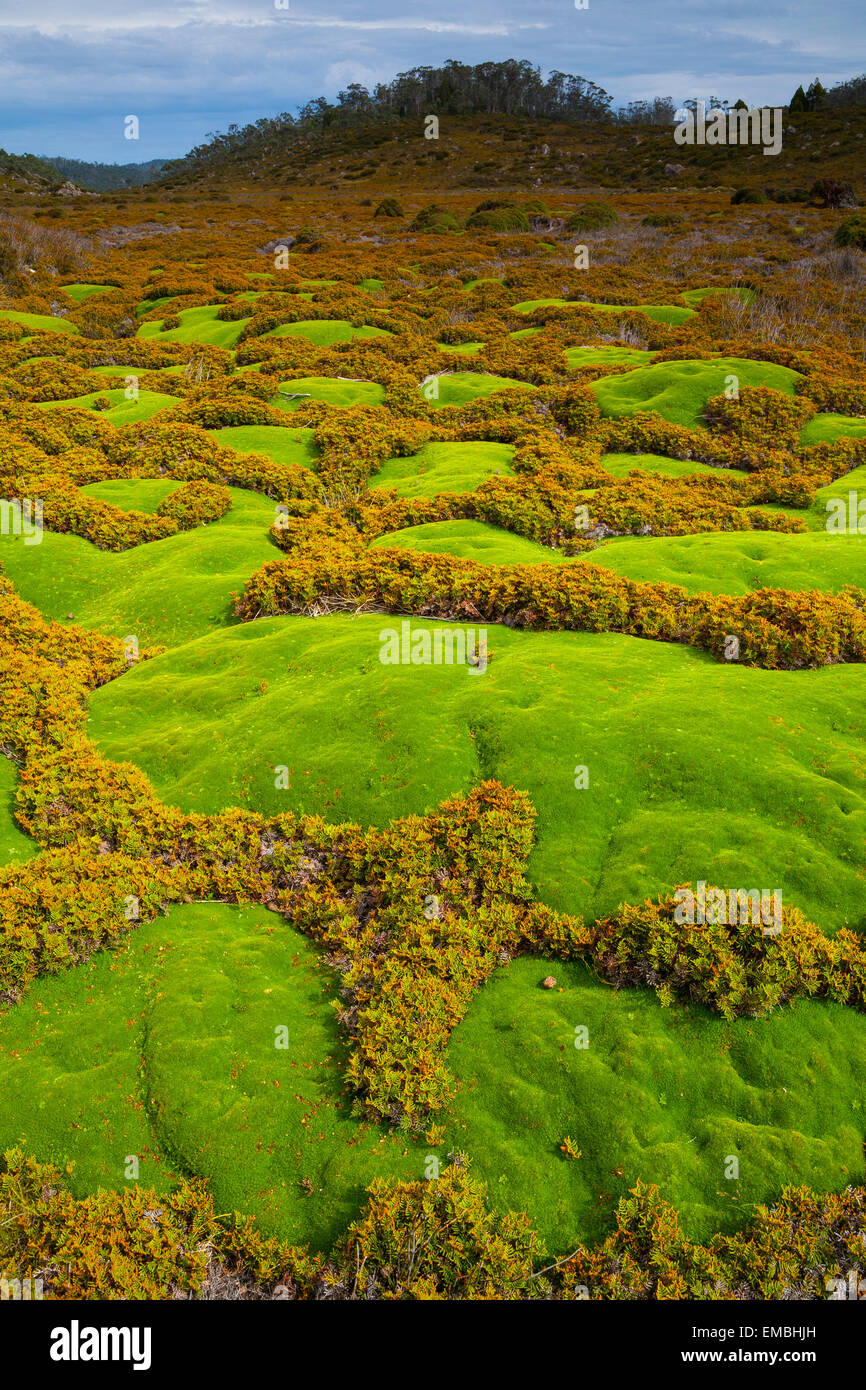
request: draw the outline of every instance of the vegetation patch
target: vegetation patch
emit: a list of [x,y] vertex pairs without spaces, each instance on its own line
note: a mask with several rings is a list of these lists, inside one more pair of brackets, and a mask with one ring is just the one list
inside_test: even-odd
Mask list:
[[674,424],[696,427],[702,425],[707,400],[725,390],[727,378],[734,377],[739,386],[766,386],[792,396],[798,374],[788,368],[771,363],[732,358],[721,358],[711,361],[680,361],[653,363],[624,374],[605,378],[591,385],[605,415],[626,416],[639,411],[651,411]]
[[[496,971],[451,1039],[449,1059],[461,1086],[452,1112],[460,1147],[475,1156],[474,1169],[498,1210],[526,1210],[547,1248],[599,1241],[609,1234],[615,1209],[640,1179],[654,1185],[679,1214],[684,1236],[704,1241],[716,1231],[736,1232],[774,1192],[789,1183],[807,1184],[817,1192],[841,1188],[862,1176],[863,1070],[866,1065],[866,1019],[829,1003],[801,1002],[769,1019],[724,1021],[693,1004],[666,1010],[645,990],[612,991],[581,964],[561,963],[555,967],[556,988],[543,991],[544,962],[526,957]],[[563,1134],[572,1137],[580,1156],[567,1162],[560,1149]]]
[[510,445],[469,441],[463,443],[436,442],[427,444],[419,454],[386,460],[371,478],[371,487],[393,489],[398,496],[410,498],[434,496],[439,493],[459,493],[471,491],[488,478],[498,476],[514,476],[511,462],[513,451]]

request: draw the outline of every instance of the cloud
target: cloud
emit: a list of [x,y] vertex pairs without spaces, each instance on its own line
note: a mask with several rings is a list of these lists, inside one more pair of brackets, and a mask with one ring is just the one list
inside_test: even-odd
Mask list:
[[[826,85],[854,75],[864,66],[850,55],[866,52],[866,21],[861,0],[770,0],[759,10],[751,0],[690,0],[687,6],[667,0],[643,6],[632,0],[592,0],[586,11],[567,0],[436,0],[435,5],[411,0],[288,0],[289,9],[276,10],[274,0],[142,0],[124,8],[112,0],[41,0],[36,15],[20,8],[0,25],[0,122],[7,147],[120,162],[181,154],[213,130],[297,107],[320,93],[332,97],[351,80],[371,86],[415,65],[437,65],[452,57],[468,63],[526,57],[547,71],[555,67],[588,77],[611,92],[617,102],[669,94],[679,101],[690,95],[714,94],[779,104],[801,83],[819,74]],[[122,139],[122,119],[131,112],[142,117],[142,137],[137,146]]]
[[352,83],[357,83],[371,90],[379,83],[386,81],[393,74],[384,67],[378,70],[363,65],[351,59],[331,63],[324,73],[324,83],[326,90],[337,92]]

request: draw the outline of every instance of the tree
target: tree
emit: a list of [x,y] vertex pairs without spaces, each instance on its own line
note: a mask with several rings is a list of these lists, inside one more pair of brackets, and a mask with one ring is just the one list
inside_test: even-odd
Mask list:
[[809,109],[806,94],[801,84],[796,90],[789,104],[788,109],[790,114],[796,114],[805,112]]
[[806,93],[807,109],[811,111],[820,110],[825,108],[827,104],[827,92],[817,77],[810,85]]
[[855,205],[851,188],[847,183],[831,178],[824,177],[816,181],[811,188],[811,196],[820,200],[820,205],[825,208],[831,208],[836,209]]
[[827,94],[828,104],[833,107],[846,106],[861,106],[866,105],[866,73],[839,84],[833,86]]

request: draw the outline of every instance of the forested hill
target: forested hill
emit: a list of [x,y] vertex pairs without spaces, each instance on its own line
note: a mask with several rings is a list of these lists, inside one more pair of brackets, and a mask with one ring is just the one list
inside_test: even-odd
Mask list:
[[121,188],[139,186],[153,182],[159,175],[167,162],[161,158],[140,163],[118,164],[91,162],[59,156],[44,156],[43,160],[57,170],[64,180],[68,180],[84,189],[99,191],[112,191]]
[[[671,96],[614,107],[610,94],[589,79],[555,70],[546,76],[525,59],[471,66],[451,61],[438,68],[418,67],[371,91],[354,82],[332,102],[319,96],[293,115],[287,112],[241,127],[234,125],[165,167],[164,178],[173,185],[208,181],[324,184],[328,185],[411,177],[428,187],[593,183],[657,189],[660,180],[674,178],[678,185],[770,185],[794,192],[824,176],[856,182],[864,165],[862,140],[866,118],[866,75],[826,90],[818,79],[796,91],[788,103],[784,153],[768,159],[752,147],[677,146],[672,138],[678,102]],[[756,93],[706,97],[707,108],[760,103]]]

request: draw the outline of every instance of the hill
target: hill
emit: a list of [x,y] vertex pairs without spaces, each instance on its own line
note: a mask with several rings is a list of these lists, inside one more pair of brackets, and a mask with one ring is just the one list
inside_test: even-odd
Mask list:
[[85,189],[95,191],[109,191],[148,184],[158,178],[167,161],[156,159],[140,163],[114,164],[91,162],[57,156],[43,156],[41,160],[60,173],[62,177]]
[[44,159],[31,154],[18,155],[10,154],[0,147],[0,191],[16,193],[32,193],[49,191],[59,185],[62,181],[58,176],[58,170]]
[[682,146],[675,143],[673,125],[590,120],[582,123],[501,115],[455,115],[441,118],[438,139],[426,139],[424,115],[365,121],[323,130],[293,127],[263,133],[256,128],[228,142],[219,139],[166,167],[163,185],[168,188],[249,185],[277,187],[358,187],[384,191],[396,182],[426,188],[530,187],[534,188],[625,187],[641,192],[683,187],[769,190],[805,200],[816,178],[828,176],[856,185],[862,180],[864,123],[862,108],[846,107],[786,117],[781,155],[766,157],[754,146]]

